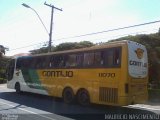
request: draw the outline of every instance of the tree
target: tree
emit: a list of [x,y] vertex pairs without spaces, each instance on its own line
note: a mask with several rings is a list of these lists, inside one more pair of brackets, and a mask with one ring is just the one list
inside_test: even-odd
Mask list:
[[[61,51],[75,49],[81,48],[90,47],[94,45],[92,42],[87,41],[83,41],[81,42],[68,42],[62,43],[56,46],[57,47],[52,46],[52,50],[50,51],[54,52],[57,51]],[[34,50],[29,51],[32,53],[30,54],[36,54],[47,53],[48,51],[48,47],[42,47],[42,48]]]
[[2,56],[5,55],[5,51],[9,49],[7,48],[6,48],[2,45],[0,45],[0,83],[4,82],[5,81],[6,83],[6,78],[5,80],[6,75],[5,77],[6,66],[8,62],[9,58]]
[[160,29],[159,27],[158,35],[160,36]]
[[11,59],[6,57],[1,57],[3,58],[0,58],[0,83],[6,82],[6,77],[5,73],[7,68],[8,61]]
[[77,42],[76,44],[76,42],[65,42],[67,43],[62,43],[56,46],[55,51],[62,51],[67,50],[76,49]]
[[47,53],[48,51],[48,47],[42,47],[42,48],[29,51],[30,53],[34,55],[35,54]]
[[5,55],[5,47],[1,45],[0,46],[0,59],[4,53]]
[[60,44],[55,47],[55,51],[59,51],[68,50],[81,48],[90,47],[94,45],[92,42],[87,41],[83,41],[81,42],[77,43],[79,42],[68,42]]
[[2,45],[0,45],[0,57],[1,59],[3,55],[5,55],[6,50],[9,50],[9,48],[7,48]]
[[1,51],[4,55],[5,53],[5,47],[1,45],[0,46],[0,53]]

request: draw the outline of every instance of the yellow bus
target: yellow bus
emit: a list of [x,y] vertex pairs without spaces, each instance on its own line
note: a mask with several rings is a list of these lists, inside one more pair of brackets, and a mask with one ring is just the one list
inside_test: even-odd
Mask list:
[[148,77],[148,67],[147,52],[145,46],[135,42],[124,40],[126,41],[112,42],[103,45],[99,45],[87,48],[63,51],[30,56],[25,56],[12,59],[9,65],[7,75],[8,73],[8,80],[7,84],[8,88],[15,89],[17,93],[23,91],[41,94],[57,97],[62,97],[65,103],[72,103],[75,99],[82,105],[87,105],[90,103],[109,105],[122,106],[137,103],[143,103],[147,101],[148,95],[147,91]]

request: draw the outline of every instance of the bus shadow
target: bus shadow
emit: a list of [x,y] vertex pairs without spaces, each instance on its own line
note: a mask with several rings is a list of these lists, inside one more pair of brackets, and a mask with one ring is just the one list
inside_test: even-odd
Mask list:
[[14,92],[2,92],[4,93],[0,93],[0,98],[6,100],[16,103],[20,104],[18,105],[23,105],[25,106],[34,108],[52,113],[61,115],[67,117],[75,119],[105,119],[106,114],[107,115],[111,115],[115,114],[120,115],[135,114],[153,114],[155,113],[146,110],[142,110],[138,109],[123,107],[118,107],[99,105],[91,104],[91,105],[86,107],[78,105],[77,103],[69,104],[71,105],[66,104],[59,98],[55,98],[47,96],[37,94],[29,93],[24,92],[20,94],[18,94]]

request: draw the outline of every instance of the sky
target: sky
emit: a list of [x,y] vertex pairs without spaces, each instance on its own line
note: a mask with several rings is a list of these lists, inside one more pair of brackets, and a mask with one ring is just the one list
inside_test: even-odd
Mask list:
[[[98,34],[83,37],[71,38],[69,37],[91,33],[123,27],[144,23],[160,20],[160,0],[46,0],[46,3],[54,5],[55,7],[62,8],[63,11],[54,10],[53,20],[52,43],[55,46],[61,43],[68,42],[90,41],[94,43],[106,42],[113,39],[128,35],[145,34],[153,33],[157,32],[160,26],[160,23],[157,23],[133,28],[125,29],[117,31]],[[20,53],[26,53],[33,49],[37,49],[41,47],[46,43],[48,46],[49,37],[48,33],[47,33],[35,12],[31,8],[26,8],[20,4],[24,3],[27,4],[37,12],[42,20],[48,31],[50,31],[51,8],[45,5],[44,4],[45,0],[0,0],[0,45],[2,45],[9,48],[9,51],[6,52],[7,57],[8,56]]]

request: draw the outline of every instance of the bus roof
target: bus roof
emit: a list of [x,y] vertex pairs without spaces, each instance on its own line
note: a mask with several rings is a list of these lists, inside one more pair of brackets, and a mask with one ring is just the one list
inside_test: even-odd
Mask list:
[[123,41],[118,41],[105,43],[100,45],[96,45],[91,47],[82,48],[78,49],[67,50],[52,52],[47,53],[35,54],[37,55],[23,56],[17,58],[25,58],[42,56],[54,55],[59,54],[74,53],[76,52],[87,51],[98,49],[108,48],[112,47],[121,46],[125,44],[128,44],[129,40],[121,40]]

